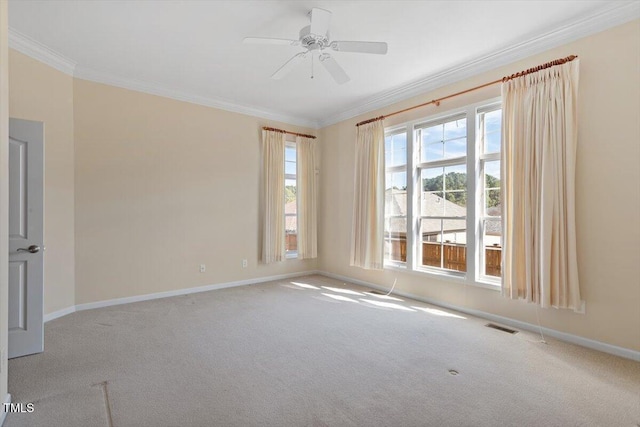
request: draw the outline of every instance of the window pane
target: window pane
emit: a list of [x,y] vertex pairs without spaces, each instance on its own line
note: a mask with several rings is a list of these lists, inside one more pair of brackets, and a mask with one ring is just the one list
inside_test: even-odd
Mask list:
[[427,144],[437,142],[441,143],[444,138],[443,131],[443,127],[441,124],[432,127],[421,129],[422,137],[422,143]]
[[423,129],[421,129],[421,162],[427,162],[463,156],[466,156],[467,145],[466,140],[466,118],[452,121],[442,124]]
[[501,239],[502,235],[502,228],[501,220],[492,220],[484,220],[484,229],[483,244],[485,252],[485,275],[501,277],[501,259],[502,243]]
[[466,138],[460,138],[448,141],[444,144],[444,158],[453,158],[457,157],[466,156],[467,145],[466,142]]
[[502,110],[498,109],[484,114],[485,132],[488,133],[501,130]]
[[385,219],[385,254],[384,252],[385,259],[400,262],[406,262],[406,217],[392,217]]
[[421,200],[421,216],[454,216],[465,217],[467,196],[466,185],[466,167],[462,165],[432,168],[427,168],[422,170],[422,186],[423,190]]
[[466,165],[457,165],[444,167],[444,182],[445,198],[449,203],[445,203],[445,214],[448,216],[466,216],[466,209],[467,193],[466,188],[467,182]]
[[421,264],[427,266],[459,271],[466,271],[466,220],[434,219],[421,219],[421,226],[422,255]]
[[295,147],[285,146],[285,161],[291,161],[295,162],[296,160],[296,151]]
[[441,160],[445,157],[444,150],[444,143],[440,142],[435,143],[423,145],[422,151],[421,162],[425,162],[432,161]]
[[[387,173],[387,183],[385,193],[385,215],[406,215],[407,200],[406,185],[400,185],[404,179],[406,181],[406,174],[403,172],[399,173]],[[394,177],[394,175],[402,175],[400,176]]]
[[297,251],[297,216],[295,213],[292,215],[285,214],[285,247],[286,251]]
[[406,177],[406,172],[402,171],[400,172],[386,173],[385,180],[385,189],[388,190],[392,189],[397,190],[401,190],[406,191],[407,186]]
[[444,171],[444,167],[437,167],[433,168],[428,168],[422,169],[421,173],[422,177],[422,187],[423,191],[438,191],[442,192],[444,189],[444,182],[443,177]]
[[421,171],[422,192],[421,197],[421,216],[445,216],[444,183],[443,177],[444,173],[444,167],[438,167],[436,168],[426,168]]
[[444,139],[445,141],[462,137],[466,138],[467,131],[466,130],[466,117],[458,120],[448,122],[444,124]]
[[483,152],[486,153],[500,152],[501,146],[501,130],[502,110],[496,110],[482,114],[484,122],[484,130],[483,139],[484,143]]
[[290,179],[285,179],[285,213],[297,213],[296,206],[296,201],[297,191],[296,180]]
[[285,161],[285,174],[289,174],[294,175],[296,174],[296,163],[294,162]]
[[422,129],[420,130],[421,140],[421,162],[440,160],[444,158],[444,128],[442,124]]
[[385,137],[385,163],[386,167],[405,165],[407,161],[406,140],[406,132]]
[[500,161],[488,161],[484,163],[484,180],[485,192],[484,196],[485,214],[489,216],[500,216],[501,203],[500,200]]
[[501,148],[501,132],[495,132],[489,133],[485,135],[485,141],[484,152],[487,153],[500,152]]

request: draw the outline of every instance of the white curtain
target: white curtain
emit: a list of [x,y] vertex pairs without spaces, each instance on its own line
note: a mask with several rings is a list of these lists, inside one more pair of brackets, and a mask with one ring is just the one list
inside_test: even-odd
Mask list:
[[384,182],[385,178],[384,149],[384,127],[382,119],[357,127],[357,134],[355,146],[355,167],[353,216],[350,265],[368,269],[382,269],[384,258]]
[[297,181],[298,221],[297,225],[298,229],[297,251],[299,259],[313,258],[317,258],[317,183],[316,176],[315,139],[300,137],[296,137],[297,159]]
[[262,156],[263,160],[262,169],[262,178],[263,225],[262,258],[264,263],[269,263],[285,260],[285,223],[284,214],[285,196],[284,159],[285,133],[263,130],[262,137]]
[[580,310],[581,306],[576,251],[575,206],[575,173],[577,138],[577,102],[579,61],[575,60],[507,81],[502,84],[503,112],[502,184],[503,216],[503,295],[516,299],[524,299],[542,306]]

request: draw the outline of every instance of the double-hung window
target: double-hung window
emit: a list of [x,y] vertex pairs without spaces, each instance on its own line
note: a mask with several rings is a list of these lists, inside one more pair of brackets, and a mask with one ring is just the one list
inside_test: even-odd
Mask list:
[[501,211],[500,173],[501,169],[500,161],[501,143],[501,110],[499,105],[480,109],[478,113],[479,147],[479,163],[482,189],[479,213],[481,243],[480,247],[484,249],[480,251],[481,278],[501,277],[502,232]]
[[285,232],[285,253],[287,258],[295,258],[297,255],[297,214],[298,210],[297,205],[297,152],[295,142],[291,141],[286,141],[285,146],[285,206],[284,210]]
[[461,114],[435,121],[417,125],[415,131],[419,160],[416,166],[419,179],[419,236],[418,241],[419,267],[456,271],[466,271],[467,189],[467,122],[465,114]]
[[385,164],[386,168],[385,185],[385,259],[401,264],[406,262],[407,247],[407,144],[406,131],[402,130],[385,135]]
[[501,111],[499,102],[474,105],[432,118],[418,120],[386,130],[385,142],[386,179],[385,194],[385,265],[466,279],[470,282],[481,282],[496,285],[501,274],[500,165]]

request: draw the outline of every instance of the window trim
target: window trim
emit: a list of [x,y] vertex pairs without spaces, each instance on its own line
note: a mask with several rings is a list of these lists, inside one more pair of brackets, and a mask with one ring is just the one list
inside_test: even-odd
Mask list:
[[[407,258],[405,263],[384,259],[384,268],[420,276],[426,276],[459,284],[500,291],[501,278],[481,274],[480,246],[482,241],[482,228],[480,224],[483,218],[479,209],[482,198],[479,193],[485,187],[476,185],[482,177],[481,158],[486,161],[485,155],[480,153],[480,141],[477,137],[478,127],[478,114],[500,108],[502,104],[502,97],[494,97],[443,112],[435,115],[412,120],[385,128],[385,137],[404,132],[406,133],[407,147],[407,193],[411,198],[407,197]],[[426,162],[420,162],[418,158],[419,151],[416,140],[417,131],[446,120],[455,120],[463,117],[473,117],[473,124],[467,127],[467,151],[465,163],[455,163],[465,165],[467,170],[467,213],[466,217],[467,233],[467,272],[462,272],[421,266],[417,260],[419,249],[414,243],[418,237],[420,216],[415,217],[414,212],[419,212],[419,195],[413,188],[420,188],[420,177],[419,170]],[[432,168],[438,163],[449,163],[454,158],[428,162]],[[385,174],[390,170],[385,167]]]

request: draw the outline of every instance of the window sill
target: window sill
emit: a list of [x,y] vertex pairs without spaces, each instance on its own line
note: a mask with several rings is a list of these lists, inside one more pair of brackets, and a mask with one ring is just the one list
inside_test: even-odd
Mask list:
[[440,280],[454,283],[462,285],[471,285],[479,288],[483,288],[495,291],[500,291],[501,287],[500,282],[485,278],[482,278],[478,281],[469,281],[466,276],[438,272],[420,269],[409,270],[404,264],[385,263],[384,270],[388,270],[400,272],[416,276],[425,277],[429,277]]
[[296,250],[295,252],[287,252],[285,255],[285,259],[289,260],[290,259],[296,259],[298,258],[298,254]]

